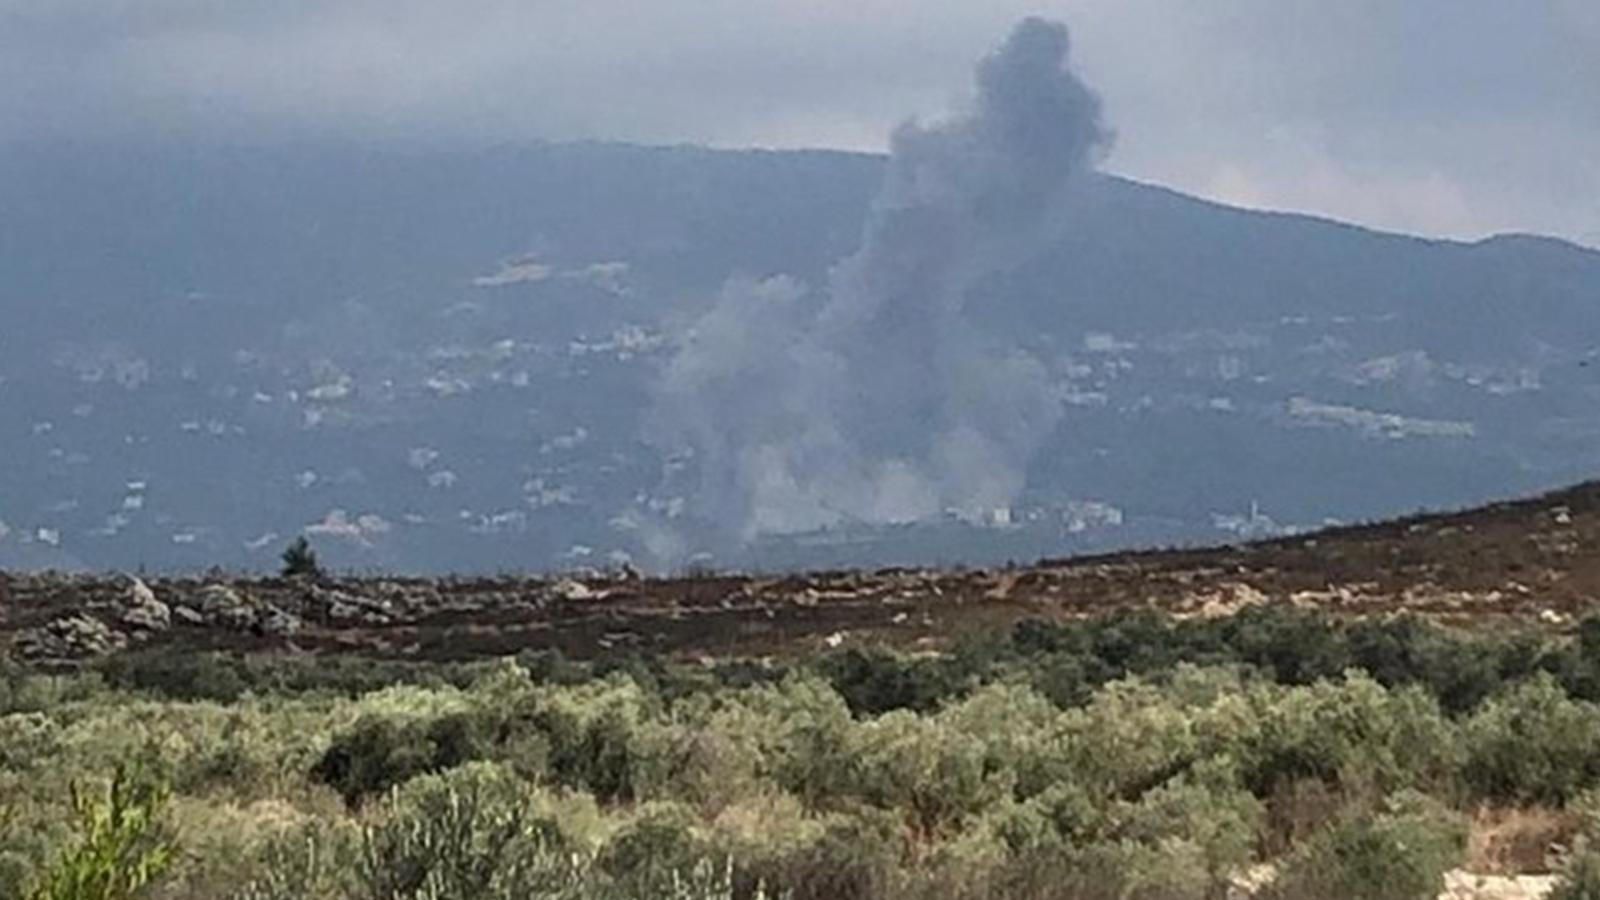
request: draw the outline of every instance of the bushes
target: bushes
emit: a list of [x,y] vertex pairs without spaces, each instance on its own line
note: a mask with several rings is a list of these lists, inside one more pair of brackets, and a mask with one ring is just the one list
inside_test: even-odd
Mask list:
[[744,862],[746,888],[764,884],[772,887],[771,895],[795,900],[882,900],[887,897],[899,871],[903,850],[892,814],[875,814],[869,810],[831,817],[819,824],[820,833],[799,845],[779,848],[774,852],[747,852]]
[[559,709],[541,711],[535,721],[550,739],[550,770],[560,784],[588,789],[605,803],[638,799],[643,795],[642,755],[634,740],[637,722],[615,708],[605,710],[588,720]]
[[[292,830],[267,846],[261,856],[262,875],[236,893],[233,900],[632,900],[734,900],[734,874],[731,862],[714,860],[695,849],[687,820],[664,808],[646,812],[616,835],[598,855],[586,847],[570,845],[556,823],[530,814],[528,786],[507,769],[476,762],[445,774],[421,777],[388,796],[378,820],[355,835],[322,829]],[[757,884],[745,896],[758,900],[766,896]]]
[[113,656],[100,665],[100,672],[111,685],[128,690],[143,691],[162,698],[184,701],[206,700],[229,703],[239,700],[252,686],[246,672],[246,664],[238,658],[215,653],[177,654],[157,652]]
[[921,713],[931,712],[966,688],[966,682],[956,661],[948,658],[906,657],[880,651],[871,652],[853,649],[823,659],[818,666],[819,671],[845,700],[853,712],[860,716],[875,716],[896,710],[909,710]]
[[1569,699],[1553,678],[1544,675],[1492,699],[1464,725],[1468,755],[1462,776],[1476,795],[1491,802],[1562,804],[1600,779],[1600,706]]
[[[529,654],[537,674],[510,661],[457,667],[278,660],[132,658],[95,676],[48,680],[12,671],[0,720],[0,789],[16,819],[0,832],[0,873],[44,870],[48,842],[73,847],[64,785],[144,751],[178,792],[170,838],[208,859],[171,868],[161,900],[193,900],[239,885],[239,900],[381,900],[520,895],[595,900],[749,897],[759,883],[792,900],[1186,900],[1218,895],[1239,872],[1268,863],[1282,866],[1281,897],[1420,896],[1459,849],[1459,826],[1415,791],[1475,812],[1477,804],[1548,804],[1559,821],[1575,821],[1581,792],[1600,786],[1600,709],[1570,692],[1585,683],[1600,627],[1570,645],[1533,648],[1512,638],[1465,636],[1406,619],[1341,625],[1307,614],[1257,610],[1230,620],[1176,622],[1144,614],[1066,625],[1026,624],[938,659],[868,651],[811,663],[700,667],[641,657],[600,665]],[[1569,872],[1574,886],[1591,877],[1579,853]],[[206,695],[180,685],[189,676],[213,680]]]
[[529,898],[580,897],[581,861],[556,844],[550,826],[528,817],[517,779],[494,767],[478,764],[441,776],[427,776],[390,795],[378,821],[356,832],[315,827],[292,829],[266,845],[261,854],[257,877],[234,894],[234,900],[525,900]]
[[230,900],[324,900],[345,895],[350,888],[354,865],[358,852],[353,829],[313,823],[288,829],[268,840],[260,850],[252,868],[253,876],[231,894]]
[[1196,870],[1210,891],[1220,890],[1234,873],[1242,870],[1252,861],[1262,823],[1262,805],[1245,791],[1225,785],[1206,785],[1197,780],[1179,778],[1149,792],[1119,816],[1113,832],[1122,840],[1153,848],[1183,847],[1183,855]]
[[1470,711],[1509,681],[1522,679],[1534,672],[1539,661],[1537,645],[1517,635],[1501,639],[1452,633],[1411,616],[1392,619],[1356,622],[1348,627],[1351,666],[1363,670],[1384,686],[1419,685],[1425,688],[1448,714],[1460,715]]
[[1268,893],[1271,900],[1323,900],[1336,897],[1345,900],[1433,900],[1442,890],[1444,873],[1457,864],[1465,846],[1465,830],[1460,821],[1418,794],[1400,795],[1376,816],[1349,815],[1313,838],[1292,856]]
[[1410,616],[1351,621],[1318,612],[1262,606],[1220,619],[1175,621],[1148,611],[1118,613],[1101,619],[1056,624],[1031,621],[1018,623],[1001,647],[988,649],[987,665],[1020,669],[1045,694],[1065,704],[1080,704],[1095,687],[1127,676],[1164,672],[1182,664],[1249,667],[1277,684],[1301,686],[1340,677],[1345,670],[1363,670],[1384,687],[1423,686],[1451,716],[1467,713],[1489,696],[1540,671],[1550,671],[1575,698],[1600,700],[1600,616],[1582,624],[1578,642],[1549,644],[1526,634],[1475,634],[1452,630]]
[[93,699],[104,692],[104,683],[94,674],[41,674],[11,663],[0,655],[0,717],[21,713],[41,713],[64,704],[82,702]]
[[821,808],[829,798],[848,794],[851,789],[850,775],[853,764],[850,742],[856,726],[843,699],[826,684],[813,678],[793,677],[776,686],[754,689],[743,701],[772,726],[761,734],[762,771],[781,788],[796,795],[809,809]]
[[1376,790],[1379,794],[1401,788],[1433,789],[1450,781],[1456,767],[1454,730],[1430,696],[1416,687],[1389,691],[1365,676],[1353,673],[1340,682],[1327,681],[1291,690],[1256,685],[1244,695],[1253,710],[1240,716],[1226,713],[1226,704],[1204,724],[1223,751],[1231,751],[1239,763],[1241,779],[1257,797],[1267,798],[1285,784],[1311,780],[1348,791]]
[[855,781],[847,790],[867,803],[904,814],[907,826],[920,836],[929,837],[953,832],[963,820],[998,802],[1010,787],[985,765],[985,747],[980,739],[944,728],[939,720],[922,718],[902,709],[864,725],[850,750]]
[[352,697],[396,684],[465,687],[483,668],[482,664],[397,662],[338,657],[294,657],[262,659],[222,653],[177,653],[159,649],[115,655],[97,665],[96,671],[111,686],[163,699],[186,701],[209,700],[225,703],[235,703],[249,693],[278,696],[323,693]]
[[710,855],[694,832],[698,821],[690,810],[670,804],[651,804],[638,811],[636,817],[612,836],[596,859],[597,866],[613,880],[630,886],[646,886],[670,881],[673,873],[690,871]]
[[367,797],[383,792],[418,775],[440,771],[489,756],[491,751],[483,720],[469,713],[453,713],[429,720],[397,721],[388,717],[369,715],[359,720],[352,729],[336,738],[310,772],[314,779],[333,788],[352,807],[360,805]]
[[165,873],[174,862],[174,847],[164,831],[163,819],[169,796],[165,787],[134,771],[119,768],[103,794],[74,785],[72,792],[74,834],[68,846],[58,854],[25,894],[27,900],[126,900],[137,896]]
[[1041,775],[1055,782],[1080,785],[1097,806],[1115,799],[1132,799],[1182,773],[1195,759],[1199,748],[1190,711],[1164,695],[1160,688],[1147,682],[1131,680],[1106,685],[1083,710],[1073,710],[1062,718],[1053,750],[1039,755],[1038,763],[1047,768]]
[[606,803],[643,799],[666,752],[652,741],[655,731],[647,722],[645,695],[630,678],[618,678],[570,690],[538,689],[528,684],[522,669],[487,676],[477,688],[477,700],[464,709],[451,709],[428,716],[399,717],[380,713],[366,715],[335,739],[311,771],[313,778],[334,788],[351,806],[418,775],[446,770],[473,761],[500,761],[514,764],[526,775],[547,777],[559,785],[584,789]]
[[426,778],[395,797],[389,816],[363,833],[354,894],[360,900],[516,900],[551,895],[577,880],[574,860],[549,843],[550,831],[526,819],[515,781],[494,768],[481,766],[464,769],[447,777]]
[[632,679],[613,677],[596,685],[569,692],[538,692],[528,696],[512,715],[509,726],[513,733],[526,735],[543,742],[547,749],[548,776],[558,785],[586,790],[605,804],[649,799],[662,780],[667,752],[662,728],[655,722],[661,711]]

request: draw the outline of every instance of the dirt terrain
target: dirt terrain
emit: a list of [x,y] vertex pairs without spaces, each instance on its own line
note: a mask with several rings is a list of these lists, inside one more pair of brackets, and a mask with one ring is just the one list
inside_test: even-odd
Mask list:
[[0,573],[0,650],[20,659],[57,665],[140,647],[355,653],[374,656],[455,659],[555,648],[577,658],[633,650],[691,657],[799,652],[862,643],[933,649],[961,634],[1030,617],[1061,619],[1136,607],[1189,616],[1223,615],[1252,604],[1296,604],[1356,616],[1406,611],[1456,623],[1489,625],[1511,619],[1560,629],[1597,606],[1600,588],[1600,481],[1537,497],[1448,514],[1433,514],[1239,546],[1121,553],[1001,569],[844,571],[772,576],[723,574],[644,579],[628,573],[578,573],[554,577],[327,577],[319,579],[242,578],[224,575],[166,578]]

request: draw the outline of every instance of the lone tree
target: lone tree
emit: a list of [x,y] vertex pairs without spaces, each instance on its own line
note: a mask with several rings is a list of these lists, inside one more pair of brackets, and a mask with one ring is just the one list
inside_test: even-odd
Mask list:
[[302,535],[298,537],[286,548],[281,557],[283,562],[282,573],[284,577],[318,577],[323,573],[315,552],[311,547],[306,537]]

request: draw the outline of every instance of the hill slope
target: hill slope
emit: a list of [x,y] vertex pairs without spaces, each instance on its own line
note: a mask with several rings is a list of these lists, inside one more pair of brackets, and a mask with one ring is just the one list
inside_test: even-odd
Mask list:
[[418,659],[464,659],[554,648],[579,658],[630,652],[676,655],[804,654],[828,647],[885,644],[918,649],[942,648],[958,637],[1030,619],[1060,620],[1144,608],[1182,616],[1222,616],[1257,605],[1294,606],[1356,617],[1404,612],[1453,623],[1564,628],[1598,609],[1600,560],[1590,549],[1600,542],[1600,481],[1537,497],[1450,514],[1423,516],[1241,546],[1105,555],[998,569],[842,571],[767,577],[728,574],[652,579],[612,575],[580,579],[339,577],[308,581],[190,577],[139,582],[116,578],[0,574],[0,632],[17,656],[47,663],[141,647],[339,653]]
[[983,283],[969,302],[980,330],[1041,360],[1067,414],[1030,466],[1015,507],[976,518],[764,538],[730,547],[693,506],[693,463],[643,439],[655,380],[728,277],[785,273],[813,286],[856,244],[884,162],[874,156],[569,145],[470,152],[376,152],[350,147],[138,149],[46,145],[0,152],[0,498],[0,565],[193,568],[214,563],[269,568],[288,537],[308,526],[334,562],[409,571],[681,562],[707,550],[718,564],[775,567],[1007,560],[1157,543],[1207,541],[1469,503],[1578,480],[1600,470],[1597,368],[1587,365],[1600,347],[1600,254],[1552,240],[1512,236],[1473,244],[1418,240],[1310,218],[1236,210],[1112,177],[1086,188],[1052,246]]

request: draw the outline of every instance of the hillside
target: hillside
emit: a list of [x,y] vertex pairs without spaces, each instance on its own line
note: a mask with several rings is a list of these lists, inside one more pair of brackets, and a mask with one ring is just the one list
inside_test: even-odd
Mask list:
[[340,576],[312,581],[218,576],[147,579],[57,575],[0,574],[0,630],[18,657],[52,664],[124,650],[242,650],[268,654],[311,653],[460,661],[554,648],[575,659],[640,653],[681,657],[795,655],[844,646],[886,646],[926,650],[1027,619],[1063,621],[1120,611],[1147,610],[1183,617],[1217,617],[1255,606],[1291,607],[1355,617],[1404,612],[1447,623],[1565,629],[1595,610],[1600,590],[1600,491],[1599,481],[1526,500],[1237,546],[1112,554],[993,569],[899,569],[764,576],[723,574],[644,579],[627,572],[551,578],[477,576],[432,579]]
[[[1600,674],[1594,598],[1600,589],[1600,481],[1529,499],[1238,546],[1106,555],[995,569],[925,569],[643,578],[625,571],[550,578],[157,578],[0,574],[1,791],[11,813],[0,825],[0,876],[16,884],[50,871],[105,804],[129,803],[140,816],[128,842],[183,851],[154,875],[173,897],[381,897],[394,872],[465,873],[499,884],[559,885],[565,896],[738,898],[1100,900],[1110,896],[1271,900],[1357,896],[1452,900],[1524,900],[1595,885],[1594,791],[1600,788]],[[88,804],[75,822],[62,797]]]
[[[1099,175],[1082,186],[1047,245],[978,281],[963,299],[963,335],[1032,359],[1060,420],[1028,457],[1012,502],[907,522],[844,522],[822,531],[728,535],[742,523],[707,496],[702,455],[661,436],[659,382],[731,278],[782,275],[816,289],[859,242],[885,160],[863,154],[719,151],[596,144],[380,152],[353,146],[111,148],[87,144],[8,147],[0,156],[0,471],[0,565],[22,568],[190,570],[214,564],[268,571],[288,537],[308,529],[336,564],[404,572],[632,565],[662,571],[690,564],[769,569],[969,563],[1259,537],[1551,488],[1600,472],[1595,355],[1600,348],[1600,252],[1522,235],[1472,243],[1420,240],[1312,218],[1241,210]],[[925,434],[884,433],[887,445],[916,445]]]

